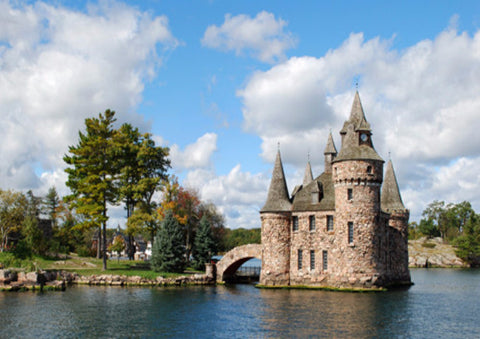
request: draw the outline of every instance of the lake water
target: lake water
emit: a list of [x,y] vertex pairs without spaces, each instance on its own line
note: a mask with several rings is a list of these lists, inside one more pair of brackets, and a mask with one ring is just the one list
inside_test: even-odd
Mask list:
[[0,293],[0,338],[134,338],[138,337],[213,338],[253,338],[263,337],[280,338],[303,337],[392,338],[480,338],[480,270],[430,269],[415,269],[411,271],[415,285],[409,289],[380,293],[347,293],[303,290],[267,290],[257,289],[250,285],[241,285],[210,287],[154,288],[71,287],[64,292],[26,293]]

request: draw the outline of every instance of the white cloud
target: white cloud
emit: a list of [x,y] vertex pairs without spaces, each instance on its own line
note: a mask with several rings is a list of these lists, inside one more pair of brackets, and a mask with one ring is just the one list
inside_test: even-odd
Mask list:
[[273,161],[279,141],[284,163],[293,165],[296,170],[302,170],[306,162],[306,153],[310,152],[314,166],[321,165],[329,128],[331,128],[338,150],[340,146],[338,133],[349,114],[354,92],[352,85],[357,77],[360,81],[360,94],[367,119],[372,124],[374,144],[379,154],[386,159],[391,152],[406,204],[412,209],[412,216],[419,216],[428,203],[434,200],[458,201],[470,199],[476,209],[480,212],[480,200],[473,192],[478,191],[480,184],[476,170],[480,151],[480,134],[477,130],[480,107],[480,81],[480,30],[472,36],[449,27],[432,40],[423,40],[403,50],[394,49],[393,41],[376,38],[365,41],[362,34],[351,34],[342,45],[319,58],[307,57],[294,57],[263,72],[256,72],[237,93],[243,103],[244,126],[247,131],[257,133],[262,139],[262,157],[269,162]]
[[170,157],[173,170],[179,170],[208,167],[212,164],[211,159],[212,154],[217,150],[217,135],[214,133],[207,133],[197,139],[195,143],[186,146],[184,150],[182,151],[179,146],[175,144],[170,147]]
[[266,197],[270,180],[268,176],[261,174],[254,174],[247,172],[242,172],[240,165],[236,165],[227,175],[221,176],[217,176],[212,170],[199,169],[190,171],[184,181],[185,186],[197,188],[203,201],[212,201],[217,206],[219,210],[226,218],[227,227],[233,229],[242,227],[249,228],[260,227],[260,219],[259,212],[265,202]]
[[146,125],[138,115],[133,114],[133,110],[140,101],[144,83],[153,77],[162,60],[162,49],[177,47],[178,42],[169,31],[167,18],[163,16],[154,17],[122,4],[111,1],[89,6],[87,14],[37,1],[34,5],[18,4],[14,5],[7,1],[0,1],[0,74],[0,110],[2,117],[0,124],[2,162],[0,166],[0,188],[35,189],[46,192],[45,185],[56,185],[60,190],[64,190],[64,175],[59,174],[64,166],[62,158],[67,151],[67,146],[77,143],[78,131],[84,126],[84,119],[98,114],[108,108],[116,110],[119,121],[135,121],[136,125]]
[[238,56],[247,50],[254,57],[264,62],[272,63],[285,58],[285,51],[290,48],[296,46],[296,41],[290,32],[284,32],[284,28],[287,24],[283,19],[276,19],[274,15],[263,10],[253,18],[243,14],[235,16],[226,13],[224,22],[220,27],[213,25],[209,26],[206,30],[202,39],[202,44],[208,47],[227,51],[234,50]]

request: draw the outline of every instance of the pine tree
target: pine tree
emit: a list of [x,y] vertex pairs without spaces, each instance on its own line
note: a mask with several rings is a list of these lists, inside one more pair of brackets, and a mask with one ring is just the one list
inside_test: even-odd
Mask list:
[[44,213],[49,216],[50,220],[51,220],[52,226],[54,229],[57,225],[57,210],[60,204],[60,199],[56,190],[55,186],[51,186],[53,187],[49,188],[48,192],[44,199],[43,203],[44,207]]
[[[156,146],[149,133],[141,135],[137,128],[133,128],[130,124],[123,124],[119,131],[119,153],[117,157],[120,161],[119,193],[121,198],[124,202],[127,213],[128,227],[127,231],[128,235],[128,254],[130,259],[133,259],[134,252],[133,239],[133,235],[144,228],[149,228],[156,229],[156,223],[152,224],[152,220],[155,221],[151,216],[155,209],[156,205],[152,200],[154,193],[160,188],[161,184],[167,177],[166,172],[170,165],[168,158],[168,148]],[[135,214],[135,209],[140,211],[136,213],[135,218],[129,219]]]
[[184,271],[186,263],[184,255],[185,254],[184,237],[184,233],[178,222],[174,217],[172,212],[168,210],[163,221],[153,244],[152,251],[152,257],[151,264],[153,269],[158,272],[176,272],[180,273]]
[[203,270],[205,267],[205,263],[209,263],[213,254],[214,254],[215,244],[213,240],[213,236],[211,227],[210,223],[205,215],[201,218],[194,242],[194,249],[193,253],[194,259],[194,268],[198,270]]
[[86,133],[79,132],[79,145],[69,147],[69,155],[64,155],[64,160],[70,167],[65,170],[68,174],[67,186],[71,189],[72,193],[68,198],[71,208],[75,208],[77,213],[86,216],[85,220],[82,224],[86,227],[97,227],[103,231],[100,232],[101,246],[103,254],[103,270],[107,269],[106,242],[107,204],[116,202],[118,196],[116,182],[119,170],[119,165],[115,153],[118,149],[116,142],[117,131],[113,128],[115,111],[106,110],[104,114],[99,114],[99,118],[90,118],[85,120]]

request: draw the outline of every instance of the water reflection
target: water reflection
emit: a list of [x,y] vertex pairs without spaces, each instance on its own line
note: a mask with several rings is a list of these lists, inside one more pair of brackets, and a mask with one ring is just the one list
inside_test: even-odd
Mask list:
[[60,337],[104,338],[157,337],[182,338],[321,337],[389,338],[462,337],[480,337],[480,327],[478,323],[480,288],[480,272],[455,270],[413,270],[412,274],[416,285],[408,290],[383,293],[348,293],[302,290],[260,290],[248,285],[176,288],[138,288],[72,287],[65,292],[27,293],[0,293],[0,338],[50,338]]

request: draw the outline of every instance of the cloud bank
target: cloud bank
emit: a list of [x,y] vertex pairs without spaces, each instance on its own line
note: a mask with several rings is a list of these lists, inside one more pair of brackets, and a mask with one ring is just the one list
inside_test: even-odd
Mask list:
[[331,50],[322,57],[294,57],[266,71],[256,72],[237,93],[243,103],[244,128],[248,131],[258,134],[262,140],[262,156],[266,161],[273,162],[278,142],[280,142],[284,163],[290,164],[298,171],[303,171],[309,151],[314,167],[322,169],[323,153],[329,130],[332,129],[338,150],[340,146],[338,133],[349,114],[355,90],[352,85],[356,78],[360,81],[359,91],[367,119],[372,124],[374,145],[379,153],[387,161],[390,152],[403,193],[403,199],[416,219],[428,203],[435,199],[455,202],[470,200],[480,211],[480,197],[475,193],[480,187],[480,135],[477,130],[480,107],[480,31],[472,36],[449,27],[432,40],[425,40],[403,50],[394,50],[392,41],[378,38],[365,41],[362,33],[353,33],[337,48]]
[[119,121],[129,121],[145,126],[142,118],[132,112],[142,99],[141,95],[145,82],[153,78],[162,61],[162,54],[165,49],[175,48],[178,43],[169,30],[167,17],[161,16],[155,17],[117,2],[102,2],[98,5],[91,5],[85,13],[37,2],[33,5],[15,5],[7,1],[0,1],[0,74],[0,110],[2,114],[0,125],[2,162],[0,166],[0,187],[5,188],[46,190],[53,183],[63,192],[65,178],[62,157],[69,145],[76,143],[78,130],[84,126],[84,119],[110,108],[117,111]]

